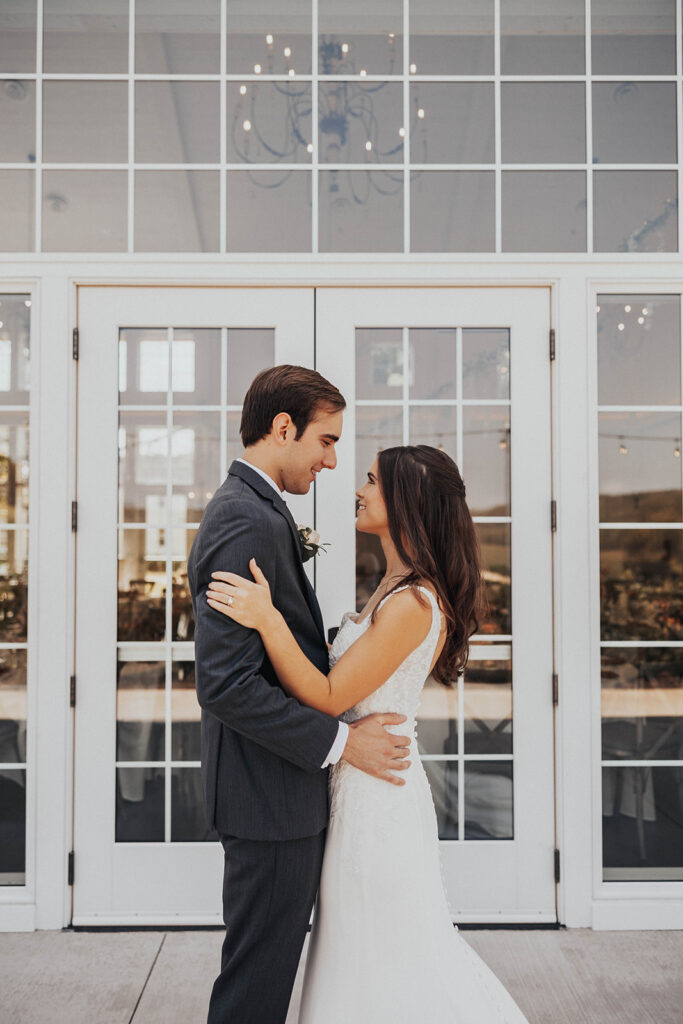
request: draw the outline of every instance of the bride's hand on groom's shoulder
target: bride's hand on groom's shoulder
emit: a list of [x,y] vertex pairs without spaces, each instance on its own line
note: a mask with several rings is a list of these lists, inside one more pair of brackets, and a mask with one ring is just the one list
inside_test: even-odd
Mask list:
[[254,580],[249,580],[234,573],[219,571],[213,572],[206,596],[207,603],[218,612],[246,627],[261,630],[267,627],[270,620],[276,612],[272,603],[269,583],[253,558],[249,564]]

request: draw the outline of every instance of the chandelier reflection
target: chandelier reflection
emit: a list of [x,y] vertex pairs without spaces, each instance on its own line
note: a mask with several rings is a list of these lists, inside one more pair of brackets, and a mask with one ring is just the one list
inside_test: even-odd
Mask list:
[[[349,200],[363,205],[373,191],[382,195],[396,195],[404,185],[403,162],[406,127],[403,123],[403,102],[401,82],[347,80],[320,80],[318,96],[318,144],[317,161],[320,167],[329,171],[326,186],[332,202],[339,206]],[[232,151],[245,167],[249,181],[261,188],[278,188],[286,182],[294,171],[292,167],[282,167],[280,173],[263,175],[264,163],[276,170],[277,164],[310,165],[314,153],[313,108],[310,82],[297,82],[292,47],[283,48],[289,81],[252,81],[240,85],[235,101],[231,129]],[[367,78],[366,68],[356,68],[351,45],[332,36],[321,36],[319,48],[319,66],[322,75],[354,75]],[[422,162],[427,158],[424,124],[425,111],[414,94],[410,128],[413,161]],[[263,63],[254,64],[254,75],[269,73],[273,67],[274,36],[267,34]],[[387,35],[387,76],[399,73],[394,32]],[[248,169],[249,164],[260,164],[258,171]]]

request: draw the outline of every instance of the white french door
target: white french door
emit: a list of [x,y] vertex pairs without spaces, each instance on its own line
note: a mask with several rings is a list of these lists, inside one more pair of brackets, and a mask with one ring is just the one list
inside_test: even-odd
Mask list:
[[[204,506],[241,450],[238,431],[242,398],[251,379],[262,367],[285,362],[314,365],[313,291],[309,289],[160,288],[86,287],[79,289],[77,591],[74,924],[220,923],[222,851],[205,827],[201,804],[199,736],[200,713],[194,693],[193,628],[186,561]],[[313,494],[287,500],[298,521],[313,523]]]
[[317,492],[317,529],[330,546],[316,562],[317,588],[327,626],[339,622],[344,611],[363,605],[383,574],[382,548],[354,530],[354,491],[362,483],[378,449],[408,443],[442,446],[460,466],[480,539],[489,609],[473,642],[468,670],[451,690],[430,682],[424,691],[418,725],[419,746],[435,799],[449,899],[454,921],[555,921],[552,660],[550,373],[548,349],[549,303],[548,289],[441,288],[321,289],[317,293],[317,369],[340,387],[348,402],[336,471],[323,477]]

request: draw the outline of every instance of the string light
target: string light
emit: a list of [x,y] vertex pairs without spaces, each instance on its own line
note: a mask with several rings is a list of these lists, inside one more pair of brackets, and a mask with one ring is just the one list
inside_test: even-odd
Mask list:
[[288,46],[284,48],[283,53],[286,58],[287,58],[291,57],[292,49]]
[[273,35],[272,34],[268,34],[267,36],[266,34],[266,41],[268,46],[272,46],[274,41]]
[[619,331],[623,331],[625,328],[625,327],[624,323],[620,323],[622,322],[618,323],[617,327]]
[[417,71],[417,65],[413,63],[411,64],[410,65],[410,73],[414,75]]
[[308,153],[312,153],[313,151],[313,145],[314,144],[310,143],[307,145],[307,149]]
[[637,318],[637,321],[640,326],[641,325],[644,323],[644,318],[645,317],[641,316]]
[[423,119],[425,115],[425,112],[423,108],[419,108],[417,112],[417,114],[418,118]]
[[240,86],[240,93],[242,96],[246,95],[247,91],[247,87],[244,84]]
[[348,54],[349,50],[349,44],[347,43],[342,43],[341,48],[343,54]]
[[398,133],[401,138],[405,137],[405,129],[404,127],[400,127],[398,131]]
[[372,150],[372,142],[368,139],[365,144],[365,148],[368,152]]
[[628,305],[628,304],[624,306],[624,310],[627,314],[628,313],[631,311],[631,305]]
[[252,126],[250,121],[246,118],[243,123],[243,128],[245,132],[249,132],[250,131]]
[[258,63],[254,65],[254,73],[256,74],[260,74],[262,70],[262,66]]

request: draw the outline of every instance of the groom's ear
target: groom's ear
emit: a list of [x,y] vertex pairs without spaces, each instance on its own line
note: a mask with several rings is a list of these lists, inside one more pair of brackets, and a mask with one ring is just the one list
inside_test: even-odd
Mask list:
[[272,421],[271,431],[271,435],[273,439],[277,444],[282,445],[286,444],[288,439],[296,433],[296,429],[291,417],[288,413],[283,412],[278,414]]

